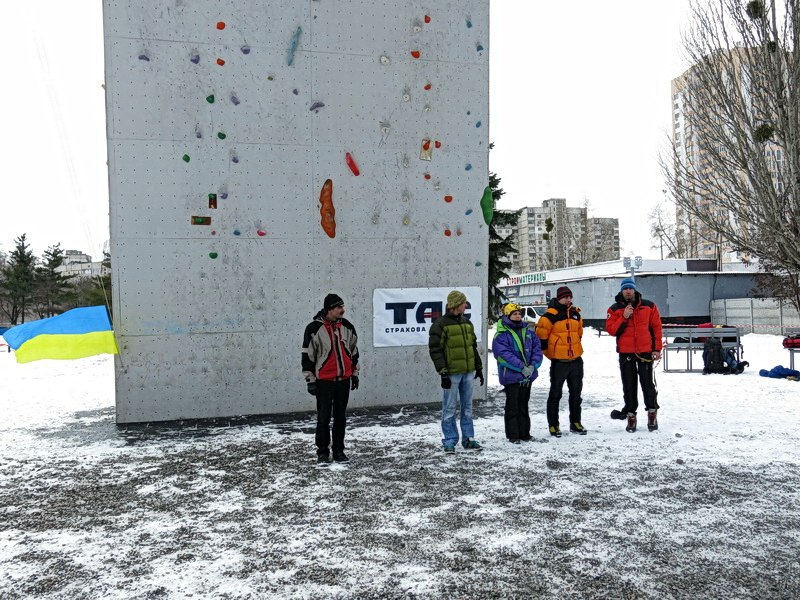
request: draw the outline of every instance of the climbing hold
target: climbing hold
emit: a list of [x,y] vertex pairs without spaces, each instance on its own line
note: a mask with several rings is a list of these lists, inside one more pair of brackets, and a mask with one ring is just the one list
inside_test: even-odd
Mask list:
[[424,18],[424,20],[426,24],[431,22],[431,17],[429,15],[425,15]]
[[465,215],[471,215],[473,213],[473,209],[470,208],[465,211]]
[[309,109],[311,111],[316,111],[326,105],[323,102],[319,101],[313,103]]
[[453,234],[452,233],[450,229],[445,229],[444,231],[444,235],[447,237],[449,237]]
[[423,108],[423,111],[426,112],[426,113],[431,111],[431,106],[426,104]]
[[471,19],[469,18],[467,18],[466,23],[467,28],[472,28],[473,25]]
[[419,59],[421,56],[421,52],[418,50],[412,50],[411,52],[411,56],[416,59]]
[[224,66],[225,64],[225,60],[221,59],[222,58],[217,58],[216,63],[216,64],[220,66]]
[[482,126],[482,122],[481,121],[477,121],[479,122],[476,122],[475,126],[476,128],[480,128]]
[[442,145],[440,141],[436,140],[438,141],[435,141],[435,148],[440,149]]
[[441,187],[441,182],[438,180],[436,180],[433,185],[433,189],[436,191],[438,191]]
[[243,45],[240,49],[243,54],[247,55],[250,53],[251,49],[248,45]]
[[471,116],[471,111],[468,110],[466,114],[469,116],[470,114]]
[[239,163],[239,158],[236,154],[232,155],[231,159],[233,163]]
[[202,137],[202,131],[199,124],[196,124],[195,128],[195,132],[196,138],[201,139]]
[[491,224],[493,217],[494,205],[491,188],[487,186],[484,191],[480,204],[483,214],[484,220],[487,225]]
[[432,150],[431,143],[430,139],[423,139],[421,144],[420,157],[419,155],[420,160],[424,160],[428,161],[432,160]]
[[191,224],[194,225],[205,225],[203,226],[211,225],[211,217],[201,216],[191,216]]
[[456,235],[459,236],[461,236],[462,235],[462,231],[459,227],[456,231]]
[[217,209],[217,194],[208,194],[209,205],[209,209]]
[[431,90],[432,86],[432,84],[430,83],[426,83],[424,87],[424,90],[428,91]]
[[290,44],[287,55],[287,65],[292,67],[293,63],[295,54],[299,43],[300,36],[302,32],[302,28],[298,26],[293,35]]
[[405,102],[409,102],[411,99],[410,93],[407,92],[402,95],[402,100]]
[[150,60],[149,56],[145,53],[140,53],[142,54],[138,55],[138,59],[144,61],[149,62]]
[[224,140],[226,138],[226,134],[222,132],[218,132],[217,135],[217,136],[220,140]]
[[477,51],[480,52],[484,50],[484,48],[481,43],[477,43],[476,48]]
[[444,197],[444,201],[448,203],[452,202],[453,200],[453,196],[449,195],[447,195]]
[[352,173],[356,176],[360,176],[360,171],[353,157],[352,157],[351,153],[347,152],[345,158],[346,162]]
[[424,179],[429,180],[431,179],[431,174],[427,172],[423,174],[424,178]]
[[241,235],[241,231],[238,229],[234,229],[233,232],[234,235],[237,236]]
[[218,22],[217,21],[216,28],[219,30],[224,30],[226,26],[226,24],[222,21]]
[[216,230],[212,230],[211,233],[211,235],[216,235],[217,231],[216,233]]
[[422,31],[422,26],[419,22],[415,22],[412,27],[412,30],[414,33],[418,33]]
[[267,78],[268,81],[274,81],[275,79],[274,75],[268,75]]
[[331,238],[334,238],[336,233],[335,212],[332,195],[333,191],[333,183],[331,179],[327,179],[322,187],[320,195],[320,205],[321,225],[326,234]]
[[238,106],[240,103],[240,102],[239,98],[235,95],[231,95],[230,99],[231,103]]
[[188,154],[184,154],[182,158],[183,161],[188,163],[191,160],[189,155]]
[[221,199],[225,200],[226,199],[228,198],[228,193],[226,192],[224,192],[220,194]]
[[390,63],[391,62],[388,56],[384,55],[381,55],[380,58],[380,63],[385,66],[388,66]]
[[266,235],[266,231],[258,229],[256,232],[258,236],[263,237]]
[[211,252],[210,251],[209,256],[211,259],[215,259],[218,257],[218,253],[216,252]]
[[465,165],[465,170],[468,171],[472,170],[472,165],[468,163],[468,164]]
[[292,90],[292,92],[294,95],[298,95],[299,94],[299,90],[296,88]]
[[198,64],[200,59],[200,55],[195,52],[190,57],[190,61],[195,64]]
[[206,101],[210,104],[213,104],[215,101],[215,96],[212,94],[206,97]]
[[402,221],[403,225],[409,225],[410,223],[411,222],[409,217],[407,216],[405,216]]
[[480,261],[476,261],[475,266],[478,267],[482,266],[482,262]]

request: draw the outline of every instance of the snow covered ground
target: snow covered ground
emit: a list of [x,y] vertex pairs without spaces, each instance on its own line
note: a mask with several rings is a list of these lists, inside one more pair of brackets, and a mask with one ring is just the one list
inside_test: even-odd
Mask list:
[[[789,363],[778,336],[748,335],[743,341],[750,367],[740,376],[658,373],[660,430],[649,434],[645,426],[632,435],[608,413],[623,404],[613,339],[587,332],[583,422],[590,434],[549,438],[546,429],[547,360],[534,387],[532,414],[535,442],[515,446],[504,441],[502,416],[503,396],[492,360],[490,398],[477,404],[476,433],[487,449],[447,456],[440,451],[439,414],[435,406],[352,411],[347,441],[351,464],[314,468],[313,415],[177,428],[116,428],[113,419],[113,360],[109,357],[17,365],[11,354],[0,352],[0,597],[107,598],[517,598],[528,597],[689,598],[796,598],[800,596],[799,433],[800,383],[758,377],[758,369]],[[438,380],[431,370],[431,400],[439,399]]]

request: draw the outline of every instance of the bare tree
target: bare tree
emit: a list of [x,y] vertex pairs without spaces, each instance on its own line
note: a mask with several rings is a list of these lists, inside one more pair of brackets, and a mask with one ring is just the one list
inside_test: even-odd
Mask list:
[[800,272],[800,83],[800,3],[796,0],[715,0],[704,5],[692,3],[692,28],[684,36],[684,47],[692,66],[686,74],[683,93],[686,121],[681,139],[673,139],[671,156],[661,162],[669,188],[681,213],[700,223],[707,232],[704,237],[727,243],[742,255],[756,258],[768,269],[791,273]]
[[676,225],[674,208],[665,201],[657,204],[651,211],[648,216],[652,244],[650,249],[660,249],[660,259],[665,259],[665,250],[667,258],[688,258],[685,245],[679,243],[679,238]]

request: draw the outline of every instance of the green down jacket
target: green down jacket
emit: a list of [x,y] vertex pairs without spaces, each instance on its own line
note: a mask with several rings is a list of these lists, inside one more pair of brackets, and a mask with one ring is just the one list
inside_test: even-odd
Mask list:
[[477,340],[472,323],[463,316],[456,316],[451,313],[447,313],[435,321],[429,332],[429,352],[437,373],[441,374],[445,369],[448,374],[459,374],[482,370],[481,359],[477,349]]

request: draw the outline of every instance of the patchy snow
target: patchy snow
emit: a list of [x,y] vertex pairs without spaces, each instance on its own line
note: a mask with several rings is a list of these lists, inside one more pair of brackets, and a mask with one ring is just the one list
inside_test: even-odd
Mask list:
[[[660,430],[649,433],[640,408],[640,431],[630,435],[608,412],[623,405],[613,339],[587,330],[583,422],[590,434],[550,438],[546,430],[547,360],[532,396],[533,443],[514,445],[505,442],[502,416],[503,398],[493,359],[488,369],[490,399],[476,403],[476,433],[486,450],[445,456],[441,451],[437,405],[351,411],[347,442],[351,464],[314,467],[313,415],[174,427],[115,427],[113,403],[113,360],[109,357],[16,364],[12,354],[0,353],[0,597],[115,598],[183,597],[248,598],[616,597],[793,598],[800,596],[800,516],[798,512],[800,383],[759,377],[758,370],[789,362],[777,336],[747,334],[742,340],[750,367],[740,376],[658,373]],[[438,380],[431,369],[431,400],[439,400]]]

